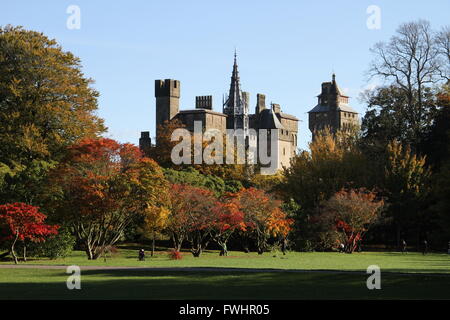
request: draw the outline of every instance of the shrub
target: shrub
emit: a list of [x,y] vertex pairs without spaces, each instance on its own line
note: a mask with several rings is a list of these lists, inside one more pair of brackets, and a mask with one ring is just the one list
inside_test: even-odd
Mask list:
[[181,260],[183,257],[180,251],[178,251],[174,249],[168,252],[170,253],[168,255],[170,259],[175,260]]
[[51,259],[64,258],[69,255],[72,251],[74,247],[76,239],[67,229],[61,229],[59,234],[53,237],[49,238],[46,242],[37,244],[31,251],[33,256],[42,257],[47,257]]

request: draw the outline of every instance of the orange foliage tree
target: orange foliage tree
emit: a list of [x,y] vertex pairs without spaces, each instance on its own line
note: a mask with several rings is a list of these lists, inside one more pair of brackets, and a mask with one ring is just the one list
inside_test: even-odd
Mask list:
[[71,223],[78,239],[84,246],[89,259],[96,259],[103,253],[105,249],[115,244],[122,236],[125,228],[139,215],[143,214],[150,206],[157,205],[164,194],[167,194],[167,185],[161,169],[152,159],[142,158],[138,148],[129,144],[122,144],[110,139],[87,139],[69,148],[67,156],[57,169],[52,172],[52,182],[55,186],[59,195],[55,203],[58,212],[66,222]]
[[248,229],[256,240],[257,249],[259,254],[261,254],[267,249],[268,241],[271,236],[279,236],[286,237],[289,232],[294,221],[288,218],[286,214],[280,208],[282,202],[275,199],[265,191],[253,188],[245,189],[245,188],[234,195],[232,202],[236,204],[239,209],[244,213],[244,222]]
[[214,216],[213,209],[216,204],[216,199],[214,195],[211,191],[202,188],[194,187],[189,185],[173,184],[170,190],[170,210],[169,219],[166,230],[168,231],[172,238],[175,250],[180,252],[183,240],[188,240],[191,245],[191,251],[194,257],[199,257],[208,244],[211,239],[211,234],[213,226]]

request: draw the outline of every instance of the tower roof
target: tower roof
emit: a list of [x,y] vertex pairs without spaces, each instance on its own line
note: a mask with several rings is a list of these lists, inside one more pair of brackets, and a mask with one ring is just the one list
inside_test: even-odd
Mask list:
[[243,106],[242,95],[240,84],[240,79],[238,70],[236,49],[235,51],[234,56],[234,61],[229,92],[228,97],[224,104],[224,113],[231,114],[235,114],[237,110]]
[[343,111],[353,113],[359,113],[348,105],[348,99],[349,97],[343,94],[336,81],[336,76],[333,72],[331,82],[322,82],[322,92],[318,96],[318,104],[312,109],[307,113],[314,113],[327,112],[333,110]]
[[259,128],[264,129],[284,129],[284,127],[280,122],[278,118],[272,108],[268,108],[261,111],[259,121]]

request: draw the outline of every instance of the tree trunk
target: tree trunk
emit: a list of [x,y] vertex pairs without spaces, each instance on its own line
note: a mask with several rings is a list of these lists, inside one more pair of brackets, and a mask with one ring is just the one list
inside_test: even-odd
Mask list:
[[221,242],[221,243],[218,244],[221,246],[220,256],[227,256],[228,254],[227,247],[226,243]]
[[26,253],[27,249],[25,244],[24,243],[23,252],[23,261],[26,262],[27,260]]
[[18,264],[18,259],[15,253],[14,248],[15,245],[17,241],[19,234],[18,229],[16,232],[16,236],[11,246],[11,253],[14,259],[15,264]]
[[154,255],[155,247],[155,230],[153,230],[152,242],[151,257],[155,256]]
[[201,253],[202,253],[202,249],[200,248],[193,249],[195,248],[191,249],[191,251],[193,255],[193,257],[197,257],[196,258],[200,257]]
[[93,255],[91,247],[89,244],[86,244],[86,253],[88,257],[88,260],[93,260]]
[[172,240],[174,245],[174,249],[179,252],[181,251],[181,247],[182,247],[183,240],[182,238],[180,239],[174,234],[172,234]]
[[259,255],[263,254],[263,253],[265,249],[265,243],[264,239],[260,239],[262,238],[258,236],[257,243],[257,251]]

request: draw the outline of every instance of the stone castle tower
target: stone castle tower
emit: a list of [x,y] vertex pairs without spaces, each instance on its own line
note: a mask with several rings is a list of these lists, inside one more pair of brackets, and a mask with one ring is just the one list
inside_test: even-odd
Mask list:
[[155,80],[155,87],[156,109],[156,124],[162,124],[166,121],[170,121],[178,114],[179,110],[180,88],[180,81],[169,79],[164,80]]
[[342,94],[341,90],[337,84],[335,78],[335,74],[332,74],[332,82],[326,82],[322,83],[321,92],[317,97],[318,99],[318,104],[313,109],[308,112],[309,116],[309,128],[312,133],[313,141],[315,137],[315,132],[323,129],[328,126],[334,134],[339,130],[349,131],[354,127],[359,125],[359,121],[358,112],[348,105],[349,97]]

